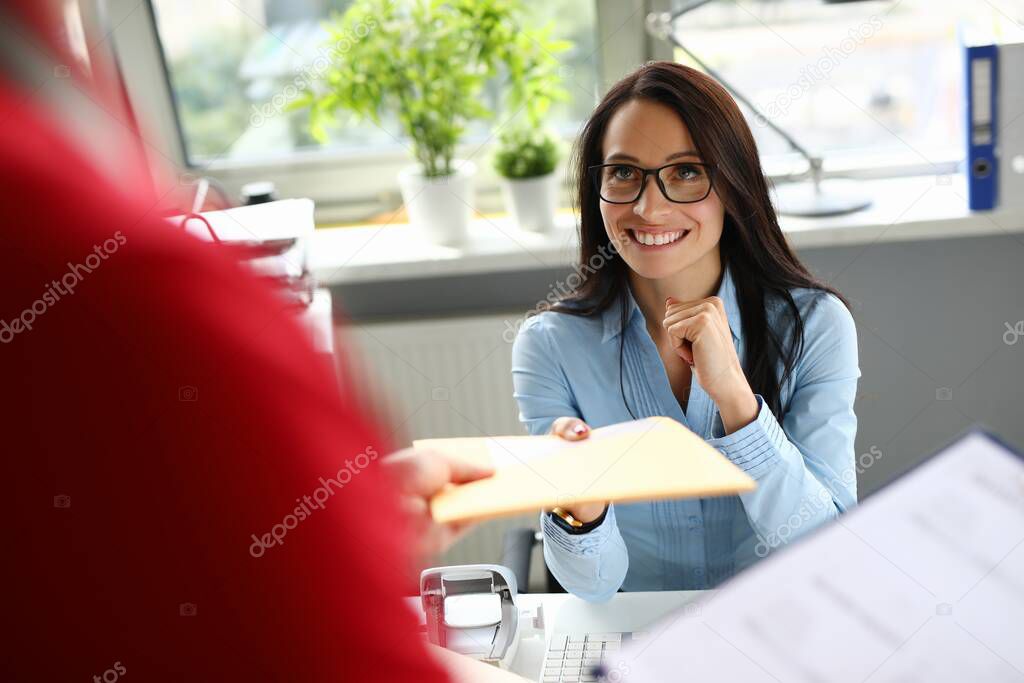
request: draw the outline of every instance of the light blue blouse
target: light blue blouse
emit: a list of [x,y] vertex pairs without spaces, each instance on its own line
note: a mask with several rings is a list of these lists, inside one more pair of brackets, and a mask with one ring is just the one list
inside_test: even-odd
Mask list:
[[[619,590],[672,590],[712,588],[773,549],[827,522],[856,504],[855,435],[857,422],[853,409],[859,370],[855,324],[848,310],[835,296],[817,290],[797,289],[791,291],[805,327],[805,342],[790,379],[780,388],[784,414],[776,417],[758,395],[759,414],[752,423],[726,436],[716,405],[693,378],[685,415],[675,397],[656,347],[647,331],[644,317],[631,295],[627,297],[628,314],[622,359],[624,392],[637,418],[668,415],[698,434],[758,482],[757,490],[737,496],[611,505],[602,524],[587,534],[570,535],[541,514],[545,561],[556,578],[570,592],[589,601],[605,601]],[[547,311],[525,321],[513,346],[513,384],[521,419],[531,434],[546,434],[557,416],[578,416],[594,428],[632,420],[619,389],[620,304],[614,304],[601,315],[585,317]],[[727,267],[717,294],[723,301],[739,358],[743,358],[742,328],[734,283]],[[781,301],[767,305],[768,322],[783,339]]]

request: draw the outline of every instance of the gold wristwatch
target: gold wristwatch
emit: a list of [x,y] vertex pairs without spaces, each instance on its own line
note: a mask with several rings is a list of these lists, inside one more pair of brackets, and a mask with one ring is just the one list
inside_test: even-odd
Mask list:
[[584,534],[599,526],[604,520],[607,514],[608,507],[607,504],[599,517],[589,522],[583,522],[575,518],[572,514],[560,507],[553,508],[550,513],[550,517],[553,522],[570,534],[575,535]]
[[551,511],[552,514],[562,519],[570,526],[574,528],[578,528],[582,527],[584,523],[574,517],[567,511],[560,507],[554,507]]

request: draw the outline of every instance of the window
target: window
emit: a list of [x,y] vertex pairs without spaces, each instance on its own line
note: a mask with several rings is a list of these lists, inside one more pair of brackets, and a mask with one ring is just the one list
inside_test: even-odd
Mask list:
[[[152,0],[154,14],[189,164],[252,162],[293,159],[299,154],[324,152],[345,153],[402,149],[395,140],[400,134],[396,120],[385,120],[382,127],[371,124],[339,126],[329,132],[329,142],[322,146],[310,135],[306,111],[283,112],[274,103],[298,75],[315,76],[317,57],[324,53],[327,36],[322,23],[335,13],[343,13],[352,0]],[[597,94],[595,3],[585,0],[526,0],[535,27],[554,21],[555,37],[572,41],[575,48],[559,56],[570,101],[558,104],[551,114],[551,125],[570,136],[593,108]],[[493,124],[481,122],[466,136],[469,143],[485,141]]]
[[[712,2],[681,17],[675,25],[678,39],[761,109],[769,119],[794,136],[803,146],[832,160],[844,157],[904,159],[911,163],[926,164],[962,157],[962,54],[956,34],[960,21],[970,20],[983,26],[1024,19],[1024,1],[1000,0],[985,3],[921,0],[827,3],[820,0],[786,0],[782,2],[742,2]],[[762,123],[751,125],[764,158],[790,151],[784,140]],[[691,63],[681,50],[675,56],[682,63]],[[678,9],[693,0],[674,0]]]
[[[806,147],[826,159],[826,171],[853,169],[880,176],[909,172],[950,172],[962,156],[962,55],[956,34],[959,22],[969,20],[984,27],[1024,19],[1024,0],[988,0],[983,3],[919,0],[869,0],[858,2],[815,0],[715,0],[679,18],[676,33],[683,43]],[[131,45],[123,60],[140,64],[129,84],[136,102],[154,105],[154,116],[166,121],[165,97],[169,86],[187,161],[220,179],[232,192],[253,178],[276,181],[281,196],[313,196],[323,220],[359,221],[400,206],[394,176],[409,160],[393,120],[382,125],[336,126],[323,146],[312,139],[304,110],[259,118],[258,113],[316,58],[325,36],[322,24],[331,14],[343,12],[352,0],[150,0],[167,79],[160,78],[141,46]],[[644,33],[644,14],[695,2],[686,0],[526,0],[535,26],[552,20],[558,37],[573,41],[575,49],[560,56],[571,100],[552,111],[551,124],[571,139],[612,80],[654,56],[689,61],[685,54]],[[768,172],[779,176],[805,168],[776,133],[748,114]],[[480,210],[494,210],[501,204],[494,177],[482,163],[476,194]],[[464,140],[473,151],[488,137],[493,123],[481,122]],[[127,11],[136,4],[128,0],[110,0]],[[176,134],[162,123],[165,137]]]

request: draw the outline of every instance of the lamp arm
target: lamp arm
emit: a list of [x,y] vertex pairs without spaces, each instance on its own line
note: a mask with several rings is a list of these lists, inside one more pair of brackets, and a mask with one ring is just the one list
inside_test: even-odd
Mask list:
[[745,96],[734,87],[714,69],[682,43],[676,36],[672,28],[676,19],[689,12],[714,0],[695,0],[684,8],[671,13],[667,12],[649,14],[646,21],[647,32],[657,38],[669,41],[687,55],[707,73],[714,78],[736,99],[746,106],[757,118],[780,136],[798,153],[808,161],[812,176],[816,184],[820,176],[822,162],[820,158],[815,156],[798,142],[787,132],[769,119]]

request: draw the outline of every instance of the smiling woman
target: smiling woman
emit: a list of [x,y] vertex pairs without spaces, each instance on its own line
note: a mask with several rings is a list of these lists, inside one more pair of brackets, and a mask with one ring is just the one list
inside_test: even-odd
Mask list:
[[616,255],[571,296],[524,324],[513,349],[513,380],[521,418],[533,434],[552,432],[571,440],[587,438],[589,428],[656,415],[671,416],[699,434],[758,482],[757,491],[732,497],[630,504],[569,506],[542,515],[545,558],[554,576],[570,591],[589,600],[607,600],[616,590],[699,589],[715,586],[783,542],[832,519],[856,503],[853,448],[856,423],[853,406],[859,372],[855,325],[840,295],[809,273],[790,249],[778,225],[753,137],[735,102],[721,86],[705,74],[672,62],[649,63],[613,86],[585,125],[575,156],[582,264],[612,248]]

